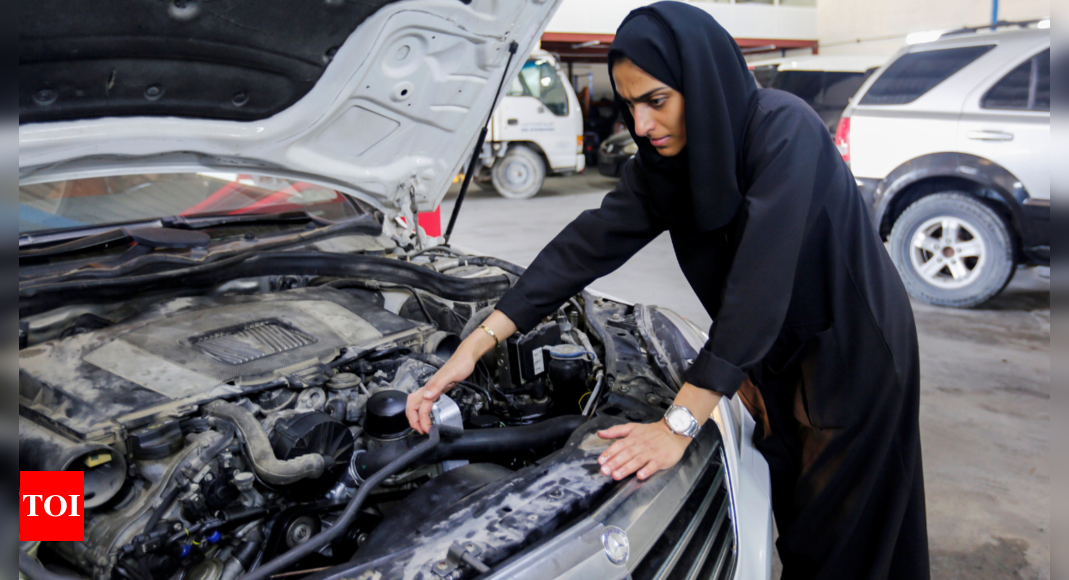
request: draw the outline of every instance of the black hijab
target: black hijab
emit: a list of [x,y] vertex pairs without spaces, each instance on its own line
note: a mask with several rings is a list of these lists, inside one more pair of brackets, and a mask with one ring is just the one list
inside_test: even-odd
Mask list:
[[[740,49],[729,34],[703,9],[677,2],[661,2],[631,11],[618,29],[608,56],[610,77],[619,107],[629,130],[638,146],[637,162],[651,189],[653,209],[663,217],[678,219],[684,215],[692,215],[698,229],[705,231],[721,228],[731,222],[741,205],[743,193],[739,178],[744,136],[757,101],[757,88]],[[612,72],[613,63],[624,56],[647,73],[684,95],[688,145],[675,157],[662,157],[648,140],[635,134],[635,121],[617,92]]]

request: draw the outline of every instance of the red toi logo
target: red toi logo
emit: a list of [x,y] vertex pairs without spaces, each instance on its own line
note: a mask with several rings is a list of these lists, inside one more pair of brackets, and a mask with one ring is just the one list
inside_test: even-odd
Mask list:
[[84,473],[80,471],[69,471],[65,472],[20,472],[20,541],[84,541]]

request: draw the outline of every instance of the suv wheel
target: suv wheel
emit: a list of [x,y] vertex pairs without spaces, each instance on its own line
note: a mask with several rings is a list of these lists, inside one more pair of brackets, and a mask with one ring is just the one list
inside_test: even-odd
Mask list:
[[910,294],[920,300],[934,305],[964,308],[979,306],[1001,292],[1012,278],[1015,266],[1011,236],[1002,218],[986,205],[964,193],[948,192],[924,197],[907,208],[896,221],[890,237],[891,256],[899,271]]
[[511,199],[527,199],[532,197],[540,191],[544,183],[547,171],[546,166],[541,156],[527,147],[516,146],[509,149],[505,156],[494,163],[492,170],[492,181],[494,188],[501,196]]

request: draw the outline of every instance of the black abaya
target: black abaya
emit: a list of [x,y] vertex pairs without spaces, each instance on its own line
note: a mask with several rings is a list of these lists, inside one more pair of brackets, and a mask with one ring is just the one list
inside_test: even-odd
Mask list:
[[[662,3],[633,12],[622,26],[612,50],[685,95],[688,131],[687,160],[659,158],[639,136],[640,150],[599,209],[584,212],[551,242],[497,307],[523,330],[528,330],[593,281],[615,270],[659,234],[668,230],[683,273],[714,321],[708,342],[686,374],[688,383],[733,397],[747,378],[758,388],[758,445],[770,464],[784,578],[871,579],[929,577],[919,425],[919,356],[912,310],[900,278],[875,231],[852,176],[820,118],[800,99],[779,91],[722,86],[724,97],[710,102],[693,90],[692,78],[704,58],[722,83],[746,67],[735,44],[705,12],[685,4]],[[697,125],[701,116],[722,119],[720,126]],[[692,107],[732,108],[693,115]],[[714,166],[714,176],[688,168]],[[716,140],[701,136],[719,129],[725,132]],[[729,163],[718,156],[735,144]],[[717,157],[705,164],[696,152]],[[687,43],[696,33],[704,36],[701,43]],[[711,195],[720,201],[703,203]]]

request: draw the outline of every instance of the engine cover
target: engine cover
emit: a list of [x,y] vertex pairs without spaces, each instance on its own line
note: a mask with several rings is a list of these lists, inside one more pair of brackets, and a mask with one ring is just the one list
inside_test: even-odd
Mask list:
[[19,353],[20,412],[80,440],[91,440],[107,444],[120,442],[124,431],[215,399],[255,390],[257,386],[335,360],[344,348],[373,349],[386,344],[417,344],[434,328],[413,322],[337,289],[311,288],[257,296],[180,298],[163,303],[147,312],[115,326],[29,348]]

